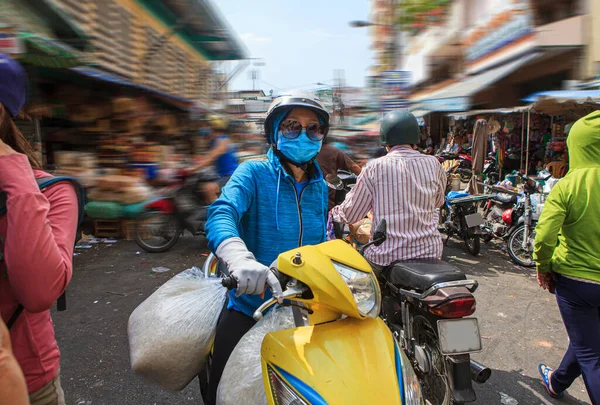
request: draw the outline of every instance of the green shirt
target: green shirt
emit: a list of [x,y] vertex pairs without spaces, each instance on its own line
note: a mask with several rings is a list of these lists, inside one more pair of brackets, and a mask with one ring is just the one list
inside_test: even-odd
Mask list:
[[565,275],[600,282],[600,111],[596,111],[581,119],[574,124],[567,139],[570,169],[567,175],[556,184],[546,201],[536,229],[535,247],[534,254],[538,272],[546,272],[551,271]]

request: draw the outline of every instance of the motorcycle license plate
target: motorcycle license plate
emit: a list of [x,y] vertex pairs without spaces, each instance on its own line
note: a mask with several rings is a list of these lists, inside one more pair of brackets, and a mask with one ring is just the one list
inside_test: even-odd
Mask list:
[[439,343],[442,354],[447,355],[455,355],[481,351],[482,345],[477,318],[463,318],[459,319],[438,320]]
[[482,215],[478,213],[473,213],[475,214],[466,215],[465,218],[466,223],[468,228],[476,227],[481,225],[484,223]]

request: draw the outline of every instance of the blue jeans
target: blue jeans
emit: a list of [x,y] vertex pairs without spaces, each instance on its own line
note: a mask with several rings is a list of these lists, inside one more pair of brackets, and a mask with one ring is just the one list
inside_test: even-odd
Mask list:
[[556,287],[555,292],[560,312],[570,340],[568,349],[558,369],[553,372],[551,384],[554,391],[558,393],[567,389],[578,376],[582,375],[589,395],[593,405],[600,405],[600,285],[578,281],[556,274]]

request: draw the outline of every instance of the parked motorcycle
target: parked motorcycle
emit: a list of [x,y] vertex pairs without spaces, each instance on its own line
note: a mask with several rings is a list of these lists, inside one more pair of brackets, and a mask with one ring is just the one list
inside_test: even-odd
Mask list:
[[135,242],[144,250],[151,253],[165,252],[175,245],[182,234],[186,230],[196,236],[204,234],[204,227],[207,217],[208,207],[200,191],[203,183],[216,181],[217,177],[207,170],[193,176],[188,176],[184,171],[179,174],[179,182],[162,190],[161,196],[145,205],[145,211],[136,219],[135,234]]
[[496,192],[488,202],[483,214],[484,222],[482,228],[485,232],[484,241],[488,241],[494,238],[505,240],[507,244],[507,250],[514,263],[526,267],[532,267],[536,264],[533,259],[533,245],[535,237],[535,227],[541,213],[545,199],[542,185],[538,182],[520,173],[520,175],[524,183],[523,193],[518,193],[500,187],[485,185],[488,189]]
[[492,197],[488,194],[471,196],[467,193],[451,191],[446,196],[446,202],[440,209],[439,217],[440,231],[447,235],[446,243],[450,237],[456,235],[464,241],[468,252],[474,256],[478,255],[480,251],[480,237],[485,234],[480,227],[484,222],[482,215],[478,211],[478,204]]
[[[460,269],[440,260],[413,260],[397,263],[384,268],[378,268],[380,285],[383,297],[382,310],[382,317],[406,352],[414,367],[422,387],[424,396],[430,404],[445,405],[456,405],[476,401],[476,396],[470,380],[483,384],[491,375],[490,369],[470,359],[470,353],[480,351],[482,347],[477,318],[470,317],[475,312],[476,302],[473,293],[478,287],[477,281],[468,279]],[[378,225],[372,241],[361,248],[361,254],[371,245],[385,239],[385,220]]]
[[458,163],[452,168],[452,174],[459,174],[462,182],[468,182],[472,177],[472,158],[469,154],[465,153],[457,154],[444,152],[437,156],[438,160],[442,163],[449,160],[454,160]]
[[[377,280],[366,260],[343,241],[337,240],[314,246],[304,246],[281,254],[272,266],[284,289],[282,306],[292,306],[296,328],[267,333],[262,343],[261,356],[263,379],[267,404],[333,404],[372,403],[375,398],[378,403],[389,404],[424,405],[419,381],[408,358],[399,345],[388,327],[380,317],[381,294]],[[254,320],[261,320],[264,311],[278,303],[275,297],[260,306],[254,314]],[[223,285],[230,289],[235,288],[238,282],[230,276],[224,276]],[[213,257],[207,261],[205,273],[212,274],[217,259]],[[383,238],[374,243],[383,243]]]
[[500,172],[497,159],[493,153],[489,153],[484,166],[483,171],[484,183],[493,185],[497,183],[500,179]]

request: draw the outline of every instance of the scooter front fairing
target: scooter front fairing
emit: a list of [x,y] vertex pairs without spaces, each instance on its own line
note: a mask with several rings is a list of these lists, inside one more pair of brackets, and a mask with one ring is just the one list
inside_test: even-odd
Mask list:
[[[269,404],[346,404],[403,404],[404,387],[400,349],[385,324],[378,318],[360,319],[346,318],[339,321],[312,326],[306,326],[270,333],[264,339],[261,352],[264,384]],[[285,401],[284,398],[295,398],[296,402]]]

